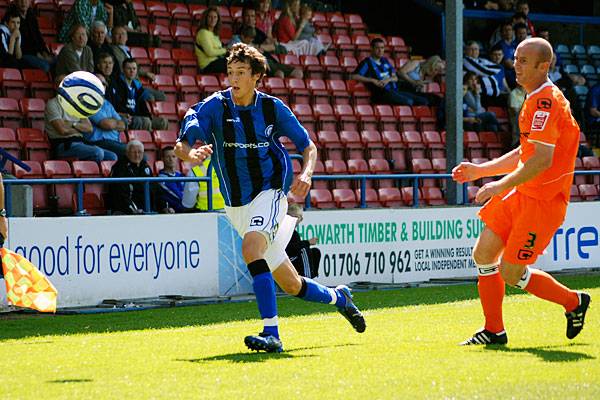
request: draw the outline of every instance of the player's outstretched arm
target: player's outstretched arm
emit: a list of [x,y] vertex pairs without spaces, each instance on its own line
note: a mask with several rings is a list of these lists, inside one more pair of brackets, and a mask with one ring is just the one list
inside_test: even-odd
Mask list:
[[509,173],[515,170],[518,166],[520,147],[519,147],[500,157],[481,164],[475,164],[468,162],[462,162],[452,170],[452,176],[455,181],[462,183],[473,181],[484,177],[500,175]]
[[534,142],[535,146],[534,154],[524,163],[498,181],[491,182],[481,187],[476,196],[476,202],[483,203],[495,195],[531,180],[551,166],[554,153],[554,146]]
[[193,148],[187,143],[182,141],[176,143],[175,148],[175,153],[177,157],[184,161],[189,162],[195,164],[200,164],[208,157],[213,153],[212,144],[201,146],[198,148]]
[[310,189],[312,181],[312,177],[316,162],[317,154],[317,149],[314,143],[310,141],[308,146],[303,150],[303,169],[296,179],[295,178],[290,189],[291,192],[301,197],[305,197],[308,193]]

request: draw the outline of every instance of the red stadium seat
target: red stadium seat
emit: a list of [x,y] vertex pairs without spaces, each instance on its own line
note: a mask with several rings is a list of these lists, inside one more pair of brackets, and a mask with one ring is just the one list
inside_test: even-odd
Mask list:
[[153,131],[154,141],[160,150],[161,149],[167,146],[174,146],[178,136],[178,134],[176,131],[160,130]]
[[355,105],[360,104],[371,104],[370,93],[365,85],[361,82],[354,81],[349,79],[346,83],[348,91],[352,92],[353,101]]
[[[85,178],[98,178],[103,176],[97,163],[93,161],[73,161],[72,164],[73,168],[73,172],[76,177]],[[89,192],[94,193],[101,197],[103,192],[105,191],[104,185],[101,183],[89,183],[84,185],[85,192]],[[109,170],[109,176],[110,174],[110,168]]]
[[113,166],[116,162],[116,161],[109,160],[111,161],[102,161],[101,160],[100,165],[102,176],[107,177],[109,177],[111,175],[111,171]]
[[393,107],[394,114],[398,119],[398,128],[402,130],[418,130],[418,122],[417,118],[413,115],[413,111],[411,107],[402,105],[397,105]]
[[[2,148],[10,154],[17,158],[20,158],[20,152],[21,146],[17,140],[16,134],[13,129],[9,128],[0,127],[0,148]],[[12,162],[8,160],[5,166],[10,170],[12,170]]]
[[470,159],[475,158],[479,158],[484,157],[484,146],[481,142],[477,133],[473,131],[464,131],[463,137],[463,141],[465,149],[465,156]]
[[417,119],[419,124],[419,128],[421,131],[430,130],[436,130],[437,121],[430,107],[426,106],[413,106],[413,114]]
[[54,91],[54,86],[49,77],[47,73],[41,70],[35,69],[24,69],[22,72],[23,79],[29,87],[29,91],[30,97],[39,99],[48,100],[54,97],[55,89]]
[[171,58],[176,62],[177,66],[178,73],[184,75],[190,75],[195,76],[198,72],[197,60],[194,54],[192,49],[181,48],[171,49]]
[[[71,208],[71,199],[76,190],[74,184],[54,184],[51,189],[51,198],[55,199],[58,209],[65,210]],[[66,161],[62,160],[50,160],[42,162],[46,178],[72,178],[73,175],[70,164]]]
[[178,99],[178,91],[174,83],[173,79],[173,75],[169,75],[162,73],[164,74],[156,74],[153,83],[154,88],[161,91],[165,94],[166,101],[175,103]]
[[441,136],[438,131],[423,131],[422,134],[423,141],[427,147],[427,151],[429,158],[444,158],[446,155],[446,148],[442,141]]
[[179,130],[179,119],[177,113],[176,107],[174,102],[164,101],[157,101],[152,104],[152,114],[168,119],[168,130]]
[[356,199],[355,193],[350,189],[333,189],[332,194],[333,194],[333,198],[338,208],[355,208],[360,204]]
[[366,158],[386,158],[385,145],[382,140],[381,135],[378,131],[374,130],[363,130],[360,134],[362,145],[366,152]]
[[42,99],[28,98],[24,98],[19,100],[20,107],[25,117],[26,122],[28,123],[29,127],[37,129],[43,130],[44,128],[45,101]]
[[[347,163],[348,165],[348,172],[351,174],[369,174],[369,167],[365,159],[348,159]],[[369,183],[369,180],[367,180],[367,183]]]
[[27,86],[22,77],[21,73],[18,69],[10,68],[0,68],[0,85],[2,96],[15,99],[20,99],[26,96],[26,92]]
[[358,130],[357,123],[357,118],[354,112],[353,107],[347,104],[336,104],[333,108],[334,114],[338,120],[340,130]]
[[[330,99],[331,96],[327,88],[324,80],[320,79],[314,79],[310,78],[306,80],[306,86],[310,94],[312,104],[316,104],[320,103],[325,104],[331,104]],[[298,102],[298,100],[295,101]]]
[[[33,197],[33,206],[34,210],[39,212],[48,211],[49,207],[48,196],[48,185],[39,184],[35,185],[32,185]],[[15,174],[16,178],[21,179],[41,179],[45,178],[41,164],[37,161],[23,161],[32,169],[29,172],[25,170],[17,165],[14,166]]]
[[425,150],[425,145],[423,142],[421,135],[418,131],[402,131],[402,137],[403,141],[409,150],[412,158],[425,158],[426,155]]
[[[106,215],[106,209],[102,197],[95,193],[87,192],[83,192],[83,209],[87,214],[92,215]],[[77,210],[77,197],[76,193],[73,193],[72,200],[72,209],[75,213]]]
[[599,195],[598,190],[596,186],[591,184],[583,184],[578,186],[580,195],[582,197],[584,201],[592,201],[597,200],[599,199]]
[[480,142],[485,146],[486,153],[488,158],[492,159],[500,157],[503,153],[503,147],[495,132],[487,131],[483,131],[479,133]]
[[23,148],[24,150],[25,159],[29,160],[42,162],[49,159],[50,155],[50,145],[47,137],[42,130],[33,128],[17,128],[16,132],[17,134],[17,139]]
[[314,116],[312,107],[308,104],[293,104],[291,108],[293,112],[302,124],[307,130],[315,131],[317,127],[317,123]]
[[401,207],[406,206],[402,198],[400,190],[397,188],[379,188],[378,191],[379,199],[384,207]]
[[338,120],[334,113],[333,108],[328,104],[314,104],[314,110],[315,116],[320,129],[323,130],[331,130],[336,131],[338,128],[337,122]]
[[213,93],[221,90],[221,86],[219,82],[217,77],[212,75],[197,75],[196,79],[199,87],[203,90],[203,95],[204,97],[208,96]]
[[443,205],[447,204],[446,200],[443,197],[442,191],[437,187],[422,187],[421,190],[423,194],[423,199],[427,205]]
[[199,101],[201,97],[201,93],[200,89],[197,84],[195,77],[190,75],[176,75],[175,80],[175,84],[177,88],[179,95],[179,99],[184,102],[192,103],[193,104]]
[[436,174],[437,173],[446,173],[447,167],[447,162],[446,158],[433,158],[431,161],[432,167]]
[[[600,170],[600,159],[595,156],[587,156],[582,158],[583,167],[587,170]],[[587,177],[587,183],[592,184],[596,184],[596,185],[600,183],[600,175],[592,175]]]
[[[383,205],[382,204],[379,200],[378,195],[376,190],[372,188],[366,188],[365,193],[365,203],[367,207],[380,207]],[[361,199],[361,189],[355,189],[356,199],[359,205],[360,205]]]
[[143,69],[150,69],[152,68],[152,64],[147,51],[145,48],[141,47],[130,47],[130,50],[132,58],[135,58],[138,63],[139,66]]
[[[385,159],[369,159],[368,161],[369,169],[372,174],[390,174],[391,170],[388,161]],[[393,179],[378,179],[377,184],[378,188],[387,187],[394,187],[395,183]]]
[[364,150],[360,135],[357,131],[341,131],[339,135],[340,139],[346,150],[345,152],[346,158],[352,159],[355,158],[365,158]]
[[371,105],[366,105],[360,104],[355,106],[355,114],[359,120],[362,130],[375,130],[379,129],[378,119],[375,115],[374,111]]
[[[408,206],[413,206],[413,205],[415,201],[413,193],[414,190],[412,186],[410,187],[403,187],[400,189],[404,203]],[[420,188],[419,187],[417,191],[419,203],[420,205],[423,198],[422,193]]]
[[570,194],[570,201],[573,202],[579,202],[583,200],[579,192],[578,186],[574,184],[571,185]]
[[328,79],[343,79],[344,77],[343,72],[344,70],[340,64],[339,59],[335,56],[326,55],[321,57],[320,61],[322,65],[326,69]]
[[0,123],[2,127],[4,127],[16,129],[22,126],[22,114],[19,108],[17,100],[13,98],[0,98]]
[[336,205],[333,199],[331,192],[327,189],[310,189],[311,203],[312,206],[321,209],[330,209],[335,208]]

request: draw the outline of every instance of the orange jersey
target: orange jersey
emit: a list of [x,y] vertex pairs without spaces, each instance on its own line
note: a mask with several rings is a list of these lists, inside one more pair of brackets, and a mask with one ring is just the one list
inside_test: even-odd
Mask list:
[[534,153],[536,142],[555,147],[552,165],[545,171],[534,178],[518,186],[517,190],[526,195],[537,199],[548,200],[560,193],[567,203],[569,199],[576,157],[578,149],[580,129],[571,112],[570,104],[559,88],[548,80],[536,90],[528,94],[519,115],[520,141],[521,148],[520,163],[525,163]]

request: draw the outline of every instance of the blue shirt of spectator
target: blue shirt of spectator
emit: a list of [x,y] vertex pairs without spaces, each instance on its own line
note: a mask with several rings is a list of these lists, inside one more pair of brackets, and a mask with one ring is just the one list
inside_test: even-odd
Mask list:
[[[383,80],[392,77],[396,74],[396,71],[389,61],[384,56],[377,60],[372,57],[368,57],[362,61],[357,67],[354,72],[365,77],[372,78],[379,80]],[[396,82],[390,82],[383,88],[389,91],[398,89]]]
[[100,110],[94,115],[89,118],[93,126],[93,130],[90,136],[87,136],[86,139],[92,142],[96,142],[102,140],[120,141],[120,133],[116,130],[105,130],[100,127],[100,122],[105,119],[110,118],[118,120],[122,120],[121,116],[117,112],[109,101],[105,100]]
[[[159,193],[160,199],[170,207],[174,209],[177,213],[186,211],[186,209],[182,204],[183,195],[185,182],[181,181],[174,182],[170,181],[167,181],[159,183]],[[163,169],[158,174],[159,177],[165,176],[172,177],[183,177],[182,173],[178,171],[171,172],[167,172]]]
[[591,115],[590,111],[593,107],[600,112],[600,84],[595,84],[589,91],[586,99],[585,114],[588,123],[593,124],[600,122],[600,118]]

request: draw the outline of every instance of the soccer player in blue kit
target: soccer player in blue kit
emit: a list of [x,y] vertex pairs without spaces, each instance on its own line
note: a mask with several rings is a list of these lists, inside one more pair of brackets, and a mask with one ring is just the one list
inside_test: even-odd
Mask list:
[[[279,337],[275,282],[287,293],[308,301],[333,304],[358,332],[364,332],[366,328],[364,317],[353,302],[349,287],[342,285],[332,289],[307,278],[299,276],[285,252],[294,224],[283,224],[287,211],[287,191],[303,197],[309,192],[317,154],[316,147],[305,130],[291,111],[281,100],[256,90],[257,83],[266,73],[265,57],[253,47],[241,43],[233,46],[227,59],[227,70],[230,88],[213,94],[189,109],[184,118],[179,138],[176,145],[176,154],[184,161],[199,163],[211,155],[226,205],[226,215],[242,238],[242,254],[253,280],[253,287],[264,328],[260,334],[247,336],[244,342],[249,349],[280,353],[284,348]],[[293,172],[290,157],[278,140],[279,136],[288,136],[303,155],[303,168],[292,184]],[[198,139],[205,144],[197,148],[192,148]]]

